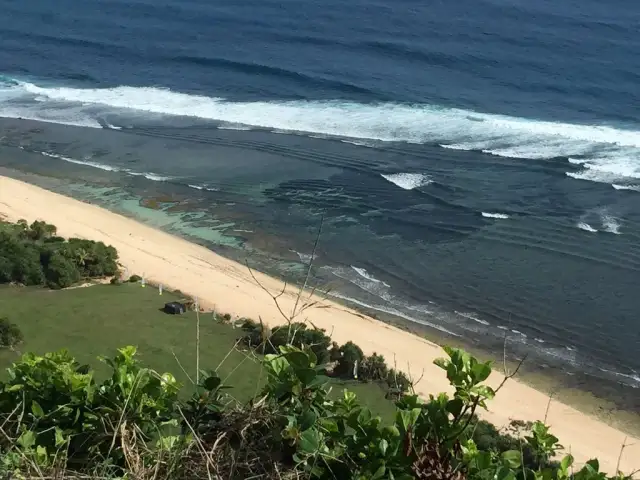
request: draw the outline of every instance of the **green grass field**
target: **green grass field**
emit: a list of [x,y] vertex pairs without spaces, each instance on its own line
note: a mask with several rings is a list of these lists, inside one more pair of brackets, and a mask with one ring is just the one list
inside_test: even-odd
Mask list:
[[[38,354],[66,348],[82,363],[90,363],[99,374],[104,371],[97,359],[98,355],[112,356],[119,346],[137,345],[140,358],[146,365],[162,372],[169,371],[189,390],[190,381],[179,365],[177,359],[191,377],[195,379],[196,363],[196,315],[192,312],[182,315],[168,315],[160,311],[165,302],[180,299],[175,294],[166,292],[160,297],[157,289],[152,287],[141,288],[139,284],[100,285],[84,288],[54,291],[38,288],[24,288],[0,286],[0,317],[6,317],[23,331],[25,342],[17,348],[22,352],[30,351]],[[200,369],[216,369],[225,382],[234,388],[228,392],[241,401],[249,399],[260,389],[261,367],[247,355],[234,350],[233,346],[241,331],[214,321],[211,314],[200,314]],[[333,381],[333,391],[338,394],[345,388],[354,391],[374,412],[388,419],[394,413],[394,405],[384,397],[384,391],[376,385],[351,382]],[[0,367],[2,371],[18,358],[17,353],[7,350],[0,350]]]

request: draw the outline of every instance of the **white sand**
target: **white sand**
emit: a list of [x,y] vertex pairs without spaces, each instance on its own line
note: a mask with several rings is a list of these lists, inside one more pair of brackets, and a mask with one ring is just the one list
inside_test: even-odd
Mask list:
[[[12,222],[22,218],[30,221],[40,219],[56,225],[61,236],[86,238],[111,244],[118,250],[121,263],[132,273],[142,275],[147,279],[198,297],[201,305],[237,315],[263,319],[267,324],[278,324],[283,320],[269,295],[256,284],[245,266],[224,258],[205,248],[100,208],[15,180],[0,176],[0,214]],[[395,358],[398,368],[408,371],[416,378],[424,374],[416,389],[422,395],[449,390],[444,373],[431,362],[444,354],[439,346],[406,332],[362,315],[330,301],[322,301],[323,308],[309,308],[303,316],[317,326],[326,329],[339,344],[353,339],[367,353],[378,352],[390,360]],[[557,401],[551,401],[547,422],[561,442],[579,463],[597,456],[602,468],[613,474],[626,435],[602,422]],[[535,421],[544,417],[548,402],[547,395],[517,381],[510,380],[482,416],[498,425],[505,425],[512,419]],[[620,462],[621,470],[629,473],[640,467],[640,440],[629,437]],[[257,279],[272,292],[279,292],[283,285],[280,281],[257,272]],[[290,289],[280,299],[284,310],[291,313],[295,297],[294,290]],[[497,386],[504,376],[495,371],[489,380],[490,385]]]

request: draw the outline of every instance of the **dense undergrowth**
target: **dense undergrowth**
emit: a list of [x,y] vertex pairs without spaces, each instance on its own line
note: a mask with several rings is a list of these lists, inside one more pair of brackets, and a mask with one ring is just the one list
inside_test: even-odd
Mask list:
[[492,371],[489,363],[481,363],[460,349],[445,349],[449,357],[436,360],[455,389],[454,395],[439,394],[424,401],[413,394],[402,395],[396,402],[396,421],[386,424],[347,390],[336,401],[329,398],[325,365],[319,364],[312,348],[284,345],[262,358],[267,378],[263,388],[249,402],[241,404],[233,400],[231,386],[225,385],[215,372],[203,372],[188,401],[179,397],[181,388],[172,375],[146,368],[137,360],[135,347],[124,347],[112,358],[101,358],[112,374],[104,381],[98,383],[91,367],[79,364],[66,350],[39,356],[27,354],[9,369],[9,380],[0,383],[1,474],[27,478],[87,475],[91,478],[170,479],[206,479],[293,478],[326,479],[418,479],[547,480],[606,480],[595,459],[578,471],[573,471],[571,455],[552,462],[562,447],[542,422],[535,422],[521,439],[487,431],[488,424],[478,422],[475,415],[496,393],[483,383]]
[[117,258],[117,250],[100,242],[75,238],[65,239],[56,235],[57,231],[56,227],[41,221],[35,221],[29,226],[26,221],[22,220],[14,224],[0,221],[0,283],[16,283],[24,285],[44,285],[55,289],[68,287],[84,279],[99,278],[115,275],[118,271]]

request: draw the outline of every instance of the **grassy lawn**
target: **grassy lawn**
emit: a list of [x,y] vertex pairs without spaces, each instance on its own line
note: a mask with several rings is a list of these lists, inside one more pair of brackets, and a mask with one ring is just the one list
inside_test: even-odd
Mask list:
[[[196,371],[196,316],[193,312],[177,316],[164,314],[161,309],[165,302],[178,299],[177,295],[166,292],[160,297],[156,288],[149,287],[143,288],[138,284],[125,284],[120,286],[104,285],[57,291],[35,288],[21,288],[0,286],[0,315],[17,324],[24,334],[25,342],[17,348],[23,352],[30,351],[38,354],[66,348],[82,363],[89,363],[100,373],[105,371],[95,357],[103,355],[112,356],[117,348],[127,345],[137,345],[140,358],[147,365],[161,372],[169,371],[187,388],[190,383],[187,376],[181,369],[176,358],[193,379]],[[260,390],[261,366],[232,347],[241,333],[230,326],[215,322],[210,314],[201,314],[200,319],[200,369],[216,369],[225,382],[234,387],[229,392],[241,401],[247,400]],[[384,396],[384,392],[377,385],[352,382],[334,381],[334,392],[339,393],[345,388],[354,391],[373,411],[387,419],[393,415],[394,407]],[[3,372],[17,357],[15,352],[0,349],[0,368]]]

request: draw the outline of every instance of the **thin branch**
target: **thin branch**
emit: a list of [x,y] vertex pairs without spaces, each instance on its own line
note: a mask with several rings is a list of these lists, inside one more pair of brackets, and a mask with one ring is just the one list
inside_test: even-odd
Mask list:
[[529,354],[525,354],[516,367],[516,368],[512,373],[508,373],[508,370],[506,366],[506,360],[507,342],[508,336],[505,334],[503,350],[503,358],[504,378],[500,384],[495,390],[496,395],[499,392],[508,380],[516,376],[518,372],[526,360]]
[[625,436],[618,458],[616,466],[616,474],[620,472],[620,465],[622,458],[623,453],[627,445],[626,443],[628,439],[628,436]]
[[274,295],[257,279],[247,261],[244,262],[247,267],[251,276],[258,286],[262,289],[273,299],[275,304],[283,318],[289,323],[291,322],[291,319],[285,314],[280,305],[278,301],[278,298],[283,295],[287,287],[287,282],[284,282],[282,291],[278,295]]
[[306,288],[309,280],[319,241],[321,234],[324,221],[324,212],[320,218],[320,222],[314,244],[306,275],[305,280],[303,284],[300,288],[293,310],[292,314],[292,318],[296,316],[296,310],[302,294]]
[[171,352],[173,356],[180,368],[187,377],[190,382],[194,385],[196,385],[196,384],[187,372],[177,357],[174,351],[172,349]]
[[546,425],[553,397],[555,393],[556,392],[551,392],[549,395],[549,397],[546,408],[544,418],[544,424]]

